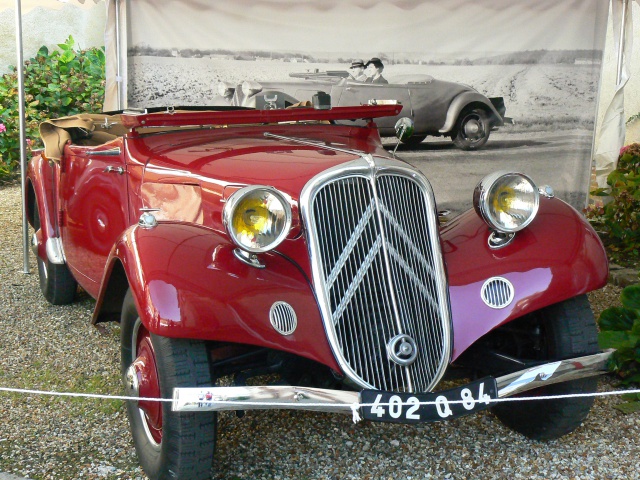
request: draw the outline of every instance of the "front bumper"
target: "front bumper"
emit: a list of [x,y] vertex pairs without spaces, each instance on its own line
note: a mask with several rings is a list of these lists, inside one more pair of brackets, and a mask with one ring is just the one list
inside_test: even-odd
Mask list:
[[[246,386],[242,387],[174,388],[172,410],[181,412],[198,411],[252,410],[267,409],[286,409],[341,413],[350,414],[361,404],[359,392],[288,386]],[[543,364],[496,378],[499,398],[507,397],[544,386],[602,374],[607,372],[607,362],[615,350],[611,349],[601,353]]]

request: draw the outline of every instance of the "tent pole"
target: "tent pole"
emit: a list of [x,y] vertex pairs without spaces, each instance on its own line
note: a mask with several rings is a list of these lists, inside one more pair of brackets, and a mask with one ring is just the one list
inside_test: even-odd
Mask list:
[[624,51],[625,43],[626,25],[626,21],[629,4],[629,0],[622,0],[622,18],[618,48],[617,57],[617,67],[616,86],[620,84],[622,80],[623,71],[624,65]]
[[20,137],[20,161],[21,175],[22,207],[23,252],[23,274],[29,274],[29,229],[27,217],[27,210],[25,198],[26,178],[26,137],[25,92],[23,66],[24,66],[23,55],[23,40],[22,23],[21,0],[16,0],[16,32],[17,54],[18,101]]
[[117,93],[117,101],[118,109],[121,110],[123,109],[122,92],[122,84],[123,80],[121,74],[121,59],[120,30],[120,0],[115,0],[115,4],[116,38],[116,52],[117,64],[116,71]]

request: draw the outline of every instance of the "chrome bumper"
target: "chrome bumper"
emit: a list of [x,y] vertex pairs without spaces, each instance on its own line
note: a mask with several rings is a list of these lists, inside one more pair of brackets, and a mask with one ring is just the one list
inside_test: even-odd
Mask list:
[[[359,392],[288,386],[253,386],[243,387],[175,388],[173,397],[172,411],[200,411],[251,410],[266,409],[286,409],[328,412],[350,414],[360,403],[360,396]],[[607,362],[614,351],[610,349],[602,353],[549,363],[526,369],[496,378],[499,399],[548,385],[606,373]]]

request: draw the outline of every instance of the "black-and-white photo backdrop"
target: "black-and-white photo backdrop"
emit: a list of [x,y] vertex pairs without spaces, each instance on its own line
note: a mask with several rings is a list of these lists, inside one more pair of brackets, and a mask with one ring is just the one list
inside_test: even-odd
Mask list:
[[[295,100],[307,100],[312,93],[341,85],[333,104],[362,103],[375,92],[376,99],[395,99],[404,103],[403,115],[426,116],[430,122],[445,122],[438,112],[450,96],[470,88],[486,99],[501,97],[507,122],[491,132],[488,142],[476,151],[464,151],[448,136],[427,136],[423,142],[399,147],[397,155],[421,169],[431,181],[440,207],[458,213],[470,206],[473,186],[488,172],[507,169],[527,173],[539,184],[550,184],[559,196],[580,209],[585,206],[589,185],[597,102],[609,0],[293,0],[253,0],[217,1],[193,0],[130,0],[126,2],[126,89],[127,106],[141,108],[171,106],[243,104],[265,108],[286,106]],[[355,78],[361,60],[369,76],[381,74],[388,84],[375,84],[376,90],[362,88]],[[266,95],[255,104],[245,103],[251,92],[272,87],[283,92],[278,102]]]

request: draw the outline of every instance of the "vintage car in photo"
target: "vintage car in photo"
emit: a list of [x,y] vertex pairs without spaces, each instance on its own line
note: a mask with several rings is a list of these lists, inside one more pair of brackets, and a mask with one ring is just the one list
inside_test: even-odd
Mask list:
[[[241,108],[167,109],[76,116],[47,121],[40,126],[45,148],[30,160],[25,197],[42,292],[48,301],[58,305],[72,302],[79,286],[96,300],[92,323],[112,321],[120,323],[122,375],[131,430],[140,464],[150,479],[206,479],[212,474],[218,410],[296,409],[347,414],[350,419],[412,424],[450,419],[490,408],[502,422],[526,436],[541,440],[555,439],[579,427],[594,403],[591,397],[499,402],[507,398],[594,392],[610,353],[598,349],[595,321],[585,294],[606,284],[609,267],[601,241],[580,213],[522,173],[502,171],[485,176],[472,194],[475,208],[442,225],[428,178],[383,148],[375,120],[402,116],[402,105],[371,105],[327,108],[319,107],[266,110]],[[412,121],[403,117],[396,128],[401,139],[411,133]],[[361,118],[362,126],[342,123]]]
[[217,86],[218,99],[221,103],[262,109],[273,108],[283,108],[299,102],[311,101],[313,96],[321,91],[331,96],[331,106],[349,106],[365,104],[372,101],[396,100],[403,105],[402,114],[381,118],[377,122],[381,136],[395,136],[394,124],[401,116],[412,119],[415,125],[413,134],[402,141],[413,146],[420,144],[427,136],[449,137],[458,148],[465,150],[474,150],[480,148],[488,141],[491,131],[513,120],[505,116],[506,109],[503,97],[488,98],[468,85],[436,79],[429,75],[397,75],[388,78],[390,84],[373,84],[356,81],[345,71],[310,72],[289,74],[294,80],[278,82],[246,81],[236,87],[221,81]]

